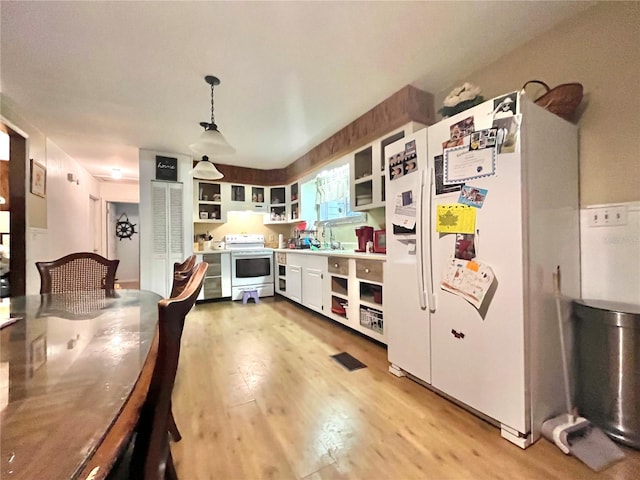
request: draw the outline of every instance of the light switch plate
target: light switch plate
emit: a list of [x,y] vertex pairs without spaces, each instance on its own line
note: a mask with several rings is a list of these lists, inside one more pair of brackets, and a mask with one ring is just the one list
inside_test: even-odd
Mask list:
[[618,226],[627,224],[627,207],[623,205],[621,206],[613,206],[593,208],[587,208],[588,216],[588,224],[590,227],[605,226]]

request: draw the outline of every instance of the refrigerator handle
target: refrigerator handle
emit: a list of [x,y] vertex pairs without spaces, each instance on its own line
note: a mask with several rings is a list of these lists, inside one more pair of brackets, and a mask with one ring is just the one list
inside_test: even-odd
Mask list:
[[423,311],[427,308],[425,292],[424,276],[423,233],[423,229],[422,222],[424,218],[423,205],[423,194],[425,179],[425,170],[421,170],[420,175],[417,203],[418,206],[416,228],[416,258],[417,266],[416,270],[417,274],[417,278],[418,294],[420,307]]
[[429,169],[429,178],[427,224],[427,254],[427,261],[423,263],[424,275],[426,278],[426,293],[428,300],[428,305],[431,312],[435,312],[436,308],[436,300],[433,287],[433,279],[432,264],[433,260],[432,243],[432,235],[431,235],[433,226],[432,221],[432,214],[433,210],[432,205],[433,197],[433,190],[435,182],[435,172],[432,165]]

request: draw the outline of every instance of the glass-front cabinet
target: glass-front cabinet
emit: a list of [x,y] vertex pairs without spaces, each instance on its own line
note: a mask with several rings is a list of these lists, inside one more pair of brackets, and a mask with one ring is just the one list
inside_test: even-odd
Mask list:
[[223,188],[221,183],[201,180],[194,180],[194,222],[201,223],[221,223],[226,221],[226,211],[223,207]]
[[269,192],[268,201],[269,199],[268,213],[266,214],[265,223],[288,223],[289,219],[289,212],[287,202],[287,187],[283,186],[268,187]]
[[300,205],[299,190],[299,186],[298,182],[294,182],[289,187],[290,217],[291,221],[295,221],[300,218]]
[[[226,184],[229,190],[227,210],[230,211],[250,211],[262,213],[266,212],[265,188],[266,187],[232,183],[230,184]],[[222,198],[226,198],[224,194]]]
[[385,168],[384,147],[425,126],[413,121],[401,128],[393,131],[371,143],[355,151],[352,155],[350,162],[350,175],[351,179],[350,190],[351,211],[364,211],[385,205],[386,198],[385,191]]

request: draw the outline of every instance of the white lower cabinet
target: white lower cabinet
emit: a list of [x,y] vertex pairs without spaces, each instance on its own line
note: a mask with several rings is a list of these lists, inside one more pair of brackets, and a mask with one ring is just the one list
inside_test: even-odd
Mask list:
[[387,338],[384,326],[384,311],[382,301],[382,275],[384,262],[380,260],[360,259],[337,256],[329,256],[327,260],[327,273],[324,285],[324,292],[325,304],[330,306],[325,313],[329,317],[361,333],[382,343],[387,344]]
[[[287,294],[288,298],[302,304],[302,269],[300,265],[289,264],[286,266],[287,288]],[[292,262],[294,259],[288,261]]]
[[382,301],[384,260],[380,259],[356,258],[340,255],[328,256],[310,253],[275,252],[275,261],[278,274],[275,283],[276,292],[308,308],[324,315],[384,344],[388,343],[384,324],[384,311]]
[[323,281],[326,270],[326,256],[303,254],[276,252],[276,263],[278,274],[275,287],[276,292],[317,312],[323,313]]
[[[307,260],[317,260],[318,265],[304,267],[302,275],[302,303],[307,307],[318,312],[322,313],[323,309],[323,271],[322,266],[325,265],[321,258],[316,258],[312,257]],[[312,264],[317,262],[307,262],[307,264]]]

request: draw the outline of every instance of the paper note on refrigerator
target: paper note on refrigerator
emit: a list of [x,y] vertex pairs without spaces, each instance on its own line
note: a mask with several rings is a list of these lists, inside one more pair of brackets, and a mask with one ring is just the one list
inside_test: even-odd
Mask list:
[[485,297],[495,278],[494,274],[490,266],[476,259],[468,261],[451,257],[447,265],[440,286],[444,290],[457,295],[463,298],[479,309],[482,304]]
[[416,204],[413,199],[414,199],[413,190],[409,190],[404,192],[403,192],[396,195],[393,215],[392,220],[392,224],[408,229],[413,229],[416,223]]
[[437,205],[436,218],[437,216],[436,226],[436,231],[443,233],[464,233],[473,234],[475,231],[476,215],[476,209],[467,205],[457,204],[441,204]]

